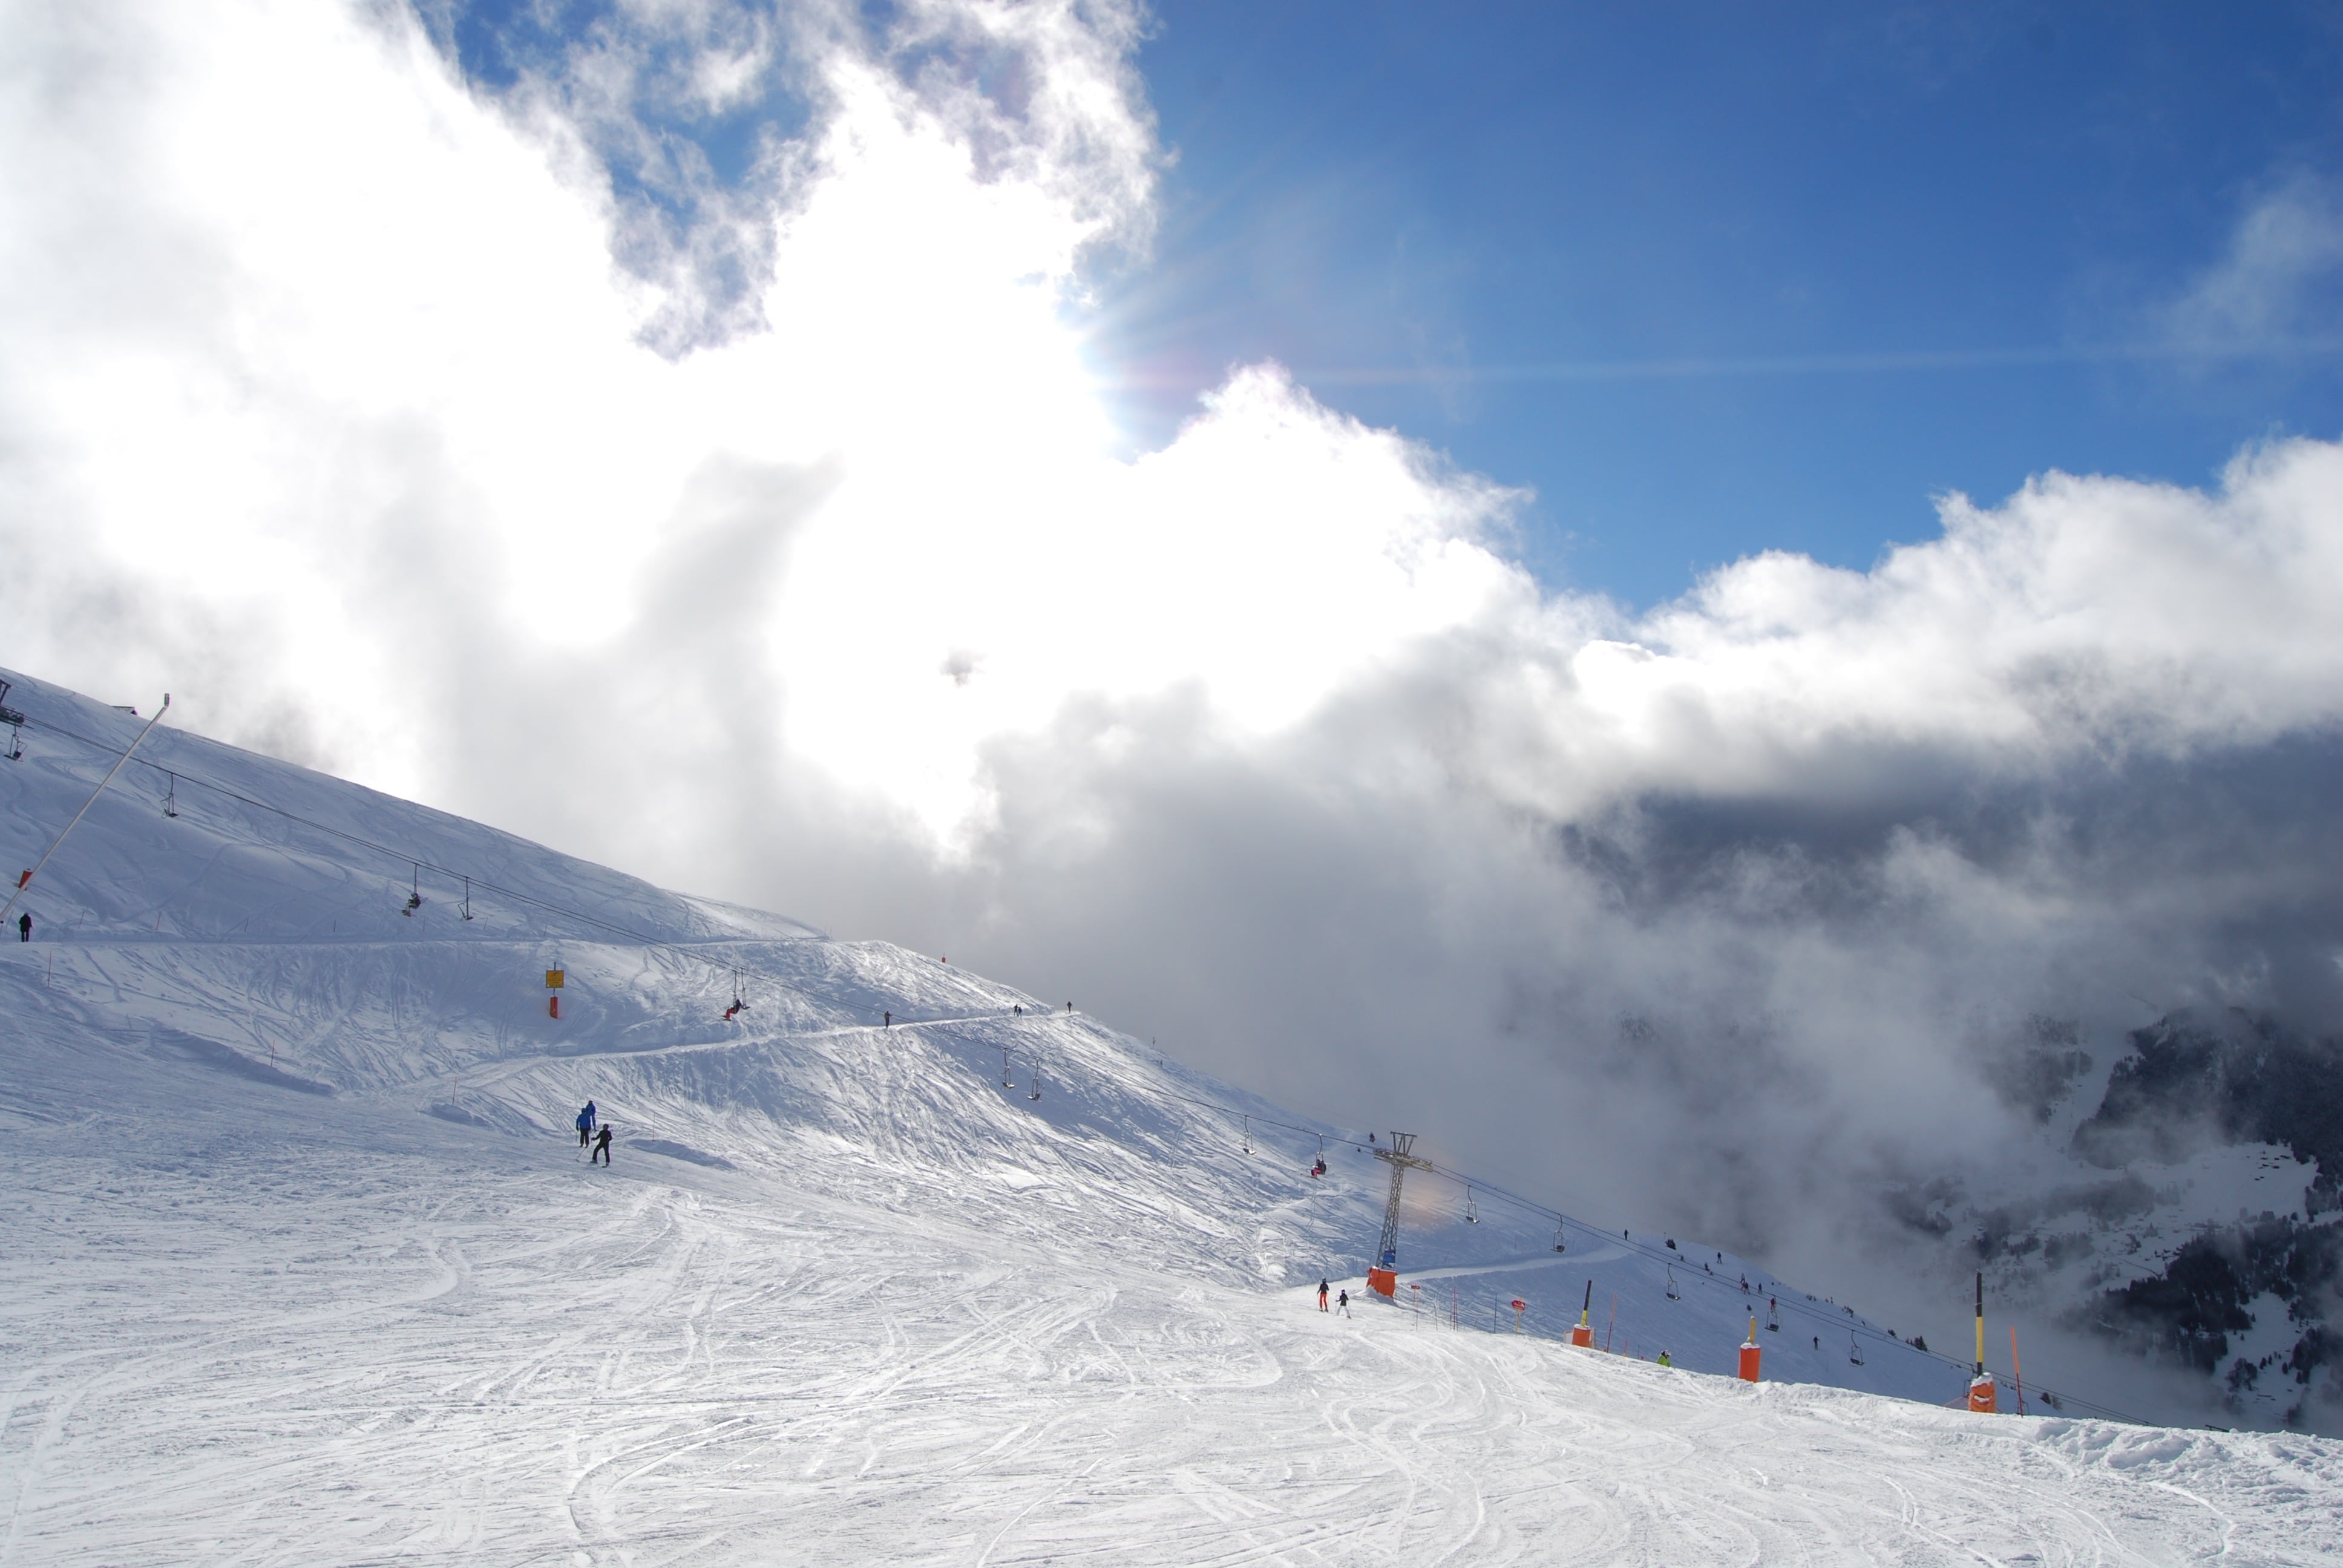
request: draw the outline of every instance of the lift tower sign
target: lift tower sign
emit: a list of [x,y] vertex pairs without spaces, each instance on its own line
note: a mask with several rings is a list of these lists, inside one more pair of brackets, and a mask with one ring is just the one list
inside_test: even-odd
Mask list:
[[1408,1168],[1432,1170],[1432,1162],[1411,1155],[1414,1133],[1392,1132],[1390,1147],[1376,1149],[1376,1157],[1391,1165],[1391,1185],[1374,1264],[1368,1271],[1368,1288],[1389,1300],[1396,1295],[1396,1249],[1403,1176]]

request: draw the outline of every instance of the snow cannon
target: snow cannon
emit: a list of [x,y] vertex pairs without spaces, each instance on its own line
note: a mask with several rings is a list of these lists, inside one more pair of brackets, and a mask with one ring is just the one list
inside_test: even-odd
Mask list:
[[1592,1348],[1593,1341],[1590,1319],[1592,1282],[1590,1278],[1583,1302],[1581,1318],[1572,1330],[1570,1342],[1575,1346]]
[[1754,1315],[1750,1319],[1748,1337],[1739,1348],[1738,1377],[1742,1381],[1755,1383],[1761,1381],[1762,1348],[1755,1340],[1756,1324]]

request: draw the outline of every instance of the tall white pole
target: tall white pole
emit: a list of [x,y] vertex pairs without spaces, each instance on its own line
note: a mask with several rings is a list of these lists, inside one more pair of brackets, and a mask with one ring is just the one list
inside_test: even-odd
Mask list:
[[13,910],[25,890],[124,766],[167,710],[172,698],[166,693],[161,707],[105,777],[80,809],[57,836],[35,867],[22,875],[5,905],[0,907],[0,920]]

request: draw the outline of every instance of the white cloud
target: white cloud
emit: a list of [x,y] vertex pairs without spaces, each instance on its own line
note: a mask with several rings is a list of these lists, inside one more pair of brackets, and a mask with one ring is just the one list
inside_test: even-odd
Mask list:
[[2292,339],[2308,337],[2331,347],[2338,325],[2337,280],[2343,276],[2343,203],[2328,181],[2298,174],[2280,182],[2253,203],[2239,220],[2225,254],[2198,277],[2169,312],[2169,327],[2183,347],[2211,352],[2282,348]]

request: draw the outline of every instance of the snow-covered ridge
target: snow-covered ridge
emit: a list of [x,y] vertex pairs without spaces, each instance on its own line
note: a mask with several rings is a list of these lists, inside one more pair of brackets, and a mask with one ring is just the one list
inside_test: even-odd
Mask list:
[[[237,1560],[1030,1560],[1093,1553],[1154,1561],[1331,1559],[1367,1543],[1475,1561],[1873,1555],[1960,1543],[2009,1557],[2107,1547],[2161,1561],[2250,1538],[2266,1559],[2310,1561],[2338,1547],[2335,1444],[1970,1416],[1933,1408],[1959,1389],[1945,1364],[1785,1303],[1760,1389],[1631,1360],[1725,1372],[1766,1278],[1715,1251],[1572,1231],[1556,1255],[1552,1221],[1427,1181],[1410,1190],[1400,1310],[1314,1311],[1318,1277],[1358,1290],[1383,1204],[1383,1171],[1355,1139],[1197,1075],[1090,1019],[883,943],[836,943],[797,923],[671,893],[462,820],[162,727],[28,891],[35,940],[0,947],[5,1401],[0,1450],[12,1510],[0,1563]],[[0,865],[29,866],[139,727],[129,716],[4,671],[29,719],[19,759],[0,762]],[[613,1171],[588,1169],[568,1123],[589,1096],[618,1128]],[[1555,1344],[1591,1286],[1601,1356]],[[563,1016],[548,1017],[545,970],[559,967]]]

